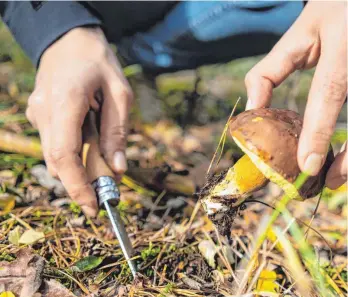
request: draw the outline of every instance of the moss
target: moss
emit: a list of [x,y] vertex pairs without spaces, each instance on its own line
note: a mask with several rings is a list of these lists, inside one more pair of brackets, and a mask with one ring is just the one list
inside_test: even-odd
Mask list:
[[173,283],[169,283],[161,290],[161,294],[160,292],[159,297],[167,297],[169,293],[170,294],[171,294],[173,290],[174,286],[174,284]]
[[154,247],[152,242],[150,242],[148,247],[143,249],[141,252],[141,258],[145,261],[149,259],[149,258],[153,258],[157,256],[158,255],[160,251],[160,247]]
[[69,210],[76,215],[79,215],[81,212],[81,207],[75,202],[71,202],[69,205]]
[[5,252],[4,251],[1,255],[0,253],[0,261],[6,261],[11,262],[15,260],[16,258],[15,256],[9,253]]
[[107,217],[107,211],[103,209],[100,209],[98,215],[99,218],[103,218]]

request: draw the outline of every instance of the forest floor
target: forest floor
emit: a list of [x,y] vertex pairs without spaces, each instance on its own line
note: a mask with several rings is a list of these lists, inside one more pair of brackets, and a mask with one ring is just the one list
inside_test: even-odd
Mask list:
[[[134,281],[113,234],[105,211],[101,210],[95,219],[85,217],[78,205],[67,196],[60,182],[50,177],[46,169],[38,139],[38,133],[25,118],[26,102],[33,88],[35,70],[0,23],[0,139],[10,139],[11,146],[0,144],[0,297],[10,296],[135,296],[189,296],[320,296],[318,281],[306,270],[308,266],[300,250],[301,244],[289,231],[295,222],[306,235],[305,239],[315,256],[317,269],[324,278],[325,288],[334,296],[347,296],[347,190],[345,186],[335,191],[324,189],[321,196],[303,202],[293,201],[287,206],[292,216],[290,223],[280,216],[267,232],[266,237],[254,258],[255,247],[258,237],[265,229],[282,192],[272,183],[256,193],[240,212],[228,237],[221,237],[200,206],[195,194],[206,181],[206,173],[229,115],[238,97],[242,98],[236,112],[243,111],[245,102],[244,75],[260,57],[237,60],[225,65],[216,65],[177,74],[163,75],[156,79],[157,92],[138,73],[130,79],[137,97],[137,103],[133,109],[127,154],[130,167],[120,186],[122,200],[117,207],[123,218],[136,253],[135,259],[139,273]],[[305,101],[313,72],[307,71],[292,77],[275,92],[274,106],[292,109],[303,113]],[[231,166],[241,155],[241,151],[228,139],[219,166],[213,169],[218,172]],[[347,116],[345,107],[332,140],[336,153],[347,138],[346,124]],[[22,148],[23,140],[32,145]],[[127,68],[130,73],[137,68]]]

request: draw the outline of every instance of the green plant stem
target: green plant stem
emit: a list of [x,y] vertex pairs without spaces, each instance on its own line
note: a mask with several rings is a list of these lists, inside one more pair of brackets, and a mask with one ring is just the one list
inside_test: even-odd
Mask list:
[[[315,254],[313,250],[305,240],[304,234],[296,222],[293,222],[289,229],[296,242],[299,244],[299,249],[300,253],[303,257],[305,263],[315,282],[318,286],[319,291],[322,296],[331,296],[332,294],[328,292],[325,286],[325,281],[323,277],[322,272],[315,264],[316,260]],[[291,222],[292,216],[286,208],[287,204],[294,198],[287,195],[283,195],[281,199],[276,205],[276,209],[273,211],[265,229],[264,230],[257,239],[253,254],[249,263],[246,269],[247,276],[251,272],[256,261],[258,256],[259,251],[264,241],[266,240],[268,232],[269,232],[273,224],[281,213],[287,223]],[[298,177],[294,183],[294,185],[297,189],[301,188],[308,178],[307,174],[302,173]],[[244,288],[243,281],[240,288]]]
[[[263,243],[266,239],[267,238],[267,234],[270,230],[273,224],[282,212],[283,213],[285,209],[286,211],[286,207],[288,203],[292,200],[292,197],[284,194],[280,201],[278,201],[276,205],[276,209],[272,212],[270,219],[263,233],[258,237],[255,248],[255,255],[261,247]],[[304,183],[305,183],[308,177],[306,174],[303,173],[299,175],[294,184],[297,189],[301,188]]]
[[[294,220],[289,229],[290,232],[295,241],[298,245],[298,249],[301,255],[306,266],[313,278],[318,287],[319,291],[321,295],[326,297],[333,296],[333,294],[327,290],[325,283],[325,279],[324,277],[326,274],[324,270],[320,266],[317,259],[312,247],[309,245],[305,239],[305,235],[297,223]],[[286,222],[292,221],[292,217],[290,213],[286,208],[282,212],[282,216]]]

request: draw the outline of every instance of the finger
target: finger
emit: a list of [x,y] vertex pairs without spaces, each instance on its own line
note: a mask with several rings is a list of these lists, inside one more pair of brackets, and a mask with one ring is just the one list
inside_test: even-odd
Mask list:
[[299,141],[298,156],[298,162],[301,170],[311,175],[317,175],[325,161],[331,137],[334,131],[337,119],[345,100],[347,89],[347,68],[346,45],[339,40],[336,43],[331,37],[330,42],[323,41],[322,53],[315,72],[311,86],[304,117],[303,127]]
[[[81,150],[82,140],[82,124],[89,107],[87,100],[81,100],[76,96],[68,96],[66,101],[70,101],[69,109],[65,108],[66,104],[60,104],[55,106],[55,112],[52,120],[51,135],[55,135],[51,139],[50,156],[53,161],[58,174],[70,197],[80,205],[82,209],[87,215],[94,216],[97,214],[97,203],[95,194],[91,185],[88,180],[87,174],[79,156]],[[76,104],[71,104],[73,102]]]
[[50,147],[51,137],[51,133],[50,124],[48,123],[43,128],[39,128],[40,139],[44,157],[48,172],[49,172],[51,176],[55,178],[59,178],[57,171],[54,165],[55,164],[50,153],[51,151]]
[[326,185],[331,189],[336,189],[346,182],[347,182],[347,154],[346,143],[344,147],[344,150],[339,153],[336,157],[334,162],[330,168],[327,175],[326,180]]
[[[43,153],[46,165],[49,172],[51,176],[57,178],[58,176],[56,171],[50,158],[50,119],[48,113],[44,111],[42,96],[41,97],[40,92],[34,91],[28,100],[28,106],[26,110],[26,116],[31,124],[39,131],[40,139]],[[38,115],[40,116],[35,116],[35,114]],[[37,106],[35,107],[31,106]]]
[[273,89],[283,82],[290,74],[296,70],[314,66],[318,59],[319,53],[319,46],[316,42],[316,35],[312,33],[307,25],[308,30],[304,32],[305,24],[308,20],[302,15],[284,35],[267,56],[264,58],[249,71],[245,78],[245,82],[248,98],[246,109],[251,109],[263,107],[267,107],[270,105]]
[[120,78],[119,74],[113,70],[109,72],[108,78],[105,82],[103,88],[104,101],[102,106],[100,134],[100,147],[103,155],[109,165],[117,175],[121,176],[127,169],[127,163],[125,154],[125,150],[127,141],[128,123],[128,117],[133,95],[128,83],[124,78]]
[[38,128],[36,123],[35,118],[33,115],[32,108],[31,108],[28,106],[25,113],[26,117],[32,126],[36,129]]

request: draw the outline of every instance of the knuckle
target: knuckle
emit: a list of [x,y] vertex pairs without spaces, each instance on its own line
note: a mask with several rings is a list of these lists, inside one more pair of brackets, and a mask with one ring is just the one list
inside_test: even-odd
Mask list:
[[59,164],[63,163],[68,154],[66,150],[62,148],[51,148],[48,155],[49,160],[53,162],[52,163],[56,165]]
[[60,179],[59,178],[57,171],[53,169],[54,168],[50,165],[47,165],[47,170],[51,176],[52,177],[56,179]]
[[119,84],[112,86],[112,91],[115,97],[115,98],[127,101],[130,105],[131,104],[134,98],[134,95],[132,89],[127,85],[123,83],[124,84]]
[[71,187],[68,191],[70,198],[79,203],[83,203],[86,198],[86,197],[84,194],[84,193],[88,193],[90,190],[91,185],[87,182],[77,186]]
[[280,53],[278,53],[279,57],[279,61],[284,61],[284,62],[287,66],[287,68],[294,70],[300,70],[305,68],[306,62],[304,53],[307,46],[305,46],[302,48],[295,44],[292,44],[287,50],[283,51]]
[[26,112],[25,110],[25,115],[29,122],[33,125],[35,124],[35,122],[33,118],[32,111],[30,107],[27,107]]
[[43,94],[41,92],[37,92],[35,91],[29,96],[28,101],[28,108],[33,108],[34,110],[36,106],[40,106],[44,104],[45,101],[44,98]]
[[51,89],[51,94],[53,102],[60,102],[64,103],[67,101],[75,102],[75,100],[71,100],[71,98],[77,99],[84,95],[84,92],[82,87],[75,86],[75,83],[71,82],[68,84],[63,84],[65,85],[57,84],[53,85]]
[[244,81],[246,86],[250,86],[255,79],[254,68],[250,70],[246,75]]
[[45,149],[45,146],[43,147],[44,151],[44,157],[48,173],[54,178],[59,179],[59,176],[57,171],[54,165],[54,163],[50,155],[49,150]]

